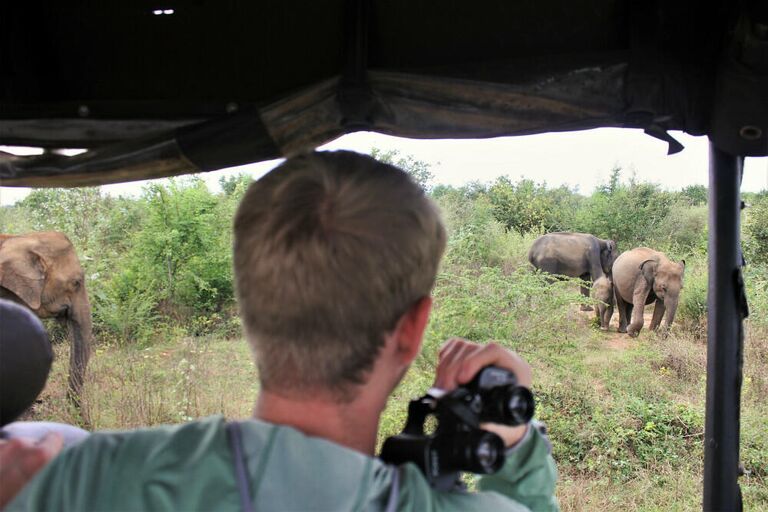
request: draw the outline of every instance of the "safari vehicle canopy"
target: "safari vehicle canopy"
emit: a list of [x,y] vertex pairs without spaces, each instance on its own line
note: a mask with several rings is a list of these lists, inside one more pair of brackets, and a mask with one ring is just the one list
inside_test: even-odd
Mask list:
[[[682,149],[668,130],[708,135],[711,141],[709,334],[704,509],[734,509],[740,501],[737,482],[742,343],[741,320],[747,313],[740,271],[738,194],[743,156],[768,156],[768,4],[763,1],[544,0],[536,2],[490,0],[429,2],[416,0],[237,1],[233,0],[98,2],[6,2],[0,16],[0,144],[46,147],[44,155],[29,157],[0,154],[0,183],[4,186],[71,186],[103,184],[210,170],[285,156],[317,146],[348,132],[367,130],[414,138],[477,138],[606,127],[637,127],[668,144],[670,153]],[[86,153],[69,157],[58,152],[62,148],[88,148]]]

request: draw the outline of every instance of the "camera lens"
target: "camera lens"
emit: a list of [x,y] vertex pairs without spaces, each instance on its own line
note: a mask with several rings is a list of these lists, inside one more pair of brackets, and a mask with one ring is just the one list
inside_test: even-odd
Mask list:
[[513,426],[527,423],[533,417],[534,411],[534,402],[532,392],[525,387],[509,385],[511,386],[502,386],[492,389],[483,396],[483,409],[481,415],[481,421],[486,422],[498,423]]
[[487,439],[481,440],[476,448],[476,458],[479,465],[487,469],[492,469],[495,465],[499,455],[495,445]]
[[466,471],[481,474],[489,474],[498,471],[504,463],[504,445],[502,439],[494,433],[477,429],[468,432],[456,433],[443,441],[440,452],[444,456],[443,467],[448,468],[452,471]]
[[507,416],[510,420],[507,424],[512,425],[519,425],[527,423],[533,417],[535,408],[533,396],[529,389],[522,387],[515,387],[510,393],[506,404]]

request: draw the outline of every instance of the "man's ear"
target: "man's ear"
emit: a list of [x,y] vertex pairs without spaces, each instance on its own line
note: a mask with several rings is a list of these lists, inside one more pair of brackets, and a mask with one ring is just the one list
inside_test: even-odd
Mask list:
[[429,296],[425,296],[416,301],[400,318],[398,321],[393,334],[396,341],[396,351],[398,356],[405,365],[410,364],[420,352],[423,338],[431,310],[432,304],[432,298]]

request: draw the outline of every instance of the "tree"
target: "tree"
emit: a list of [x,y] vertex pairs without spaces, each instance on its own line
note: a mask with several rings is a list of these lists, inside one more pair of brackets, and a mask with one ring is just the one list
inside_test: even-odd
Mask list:
[[691,186],[684,187],[681,192],[681,196],[686,199],[690,206],[697,206],[707,204],[708,198],[708,190],[706,186],[702,185],[689,185]]
[[619,181],[621,170],[617,168],[612,171],[608,182],[600,185],[579,210],[576,217],[576,227],[578,231],[591,233],[599,237],[616,240],[622,249],[651,244],[659,238],[660,227],[668,215],[675,200],[674,194],[663,191],[656,184],[636,181],[633,176],[627,185]]
[[397,150],[381,150],[377,148],[373,148],[370,153],[372,157],[381,162],[393,165],[407,172],[413,179],[413,180],[425,190],[429,190],[435,175],[431,172],[431,163],[416,159],[413,155],[403,155]]
[[221,176],[219,179],[219,183],[224,194],[228,197],[235,195],[241,197],[253,180],[250,176],[244,173],[240,173],[232,176]]
[[568,230],[573,224],[574,212],[580,201],[579,196],[573,191],[564,186],[554,189],[548,189],[545,183],[540,184],[528,179],[522,179],[514,184],[507,176],[501,176],[488,188],[487,195],[493,208],[494,217],[509,230],[514,230],[522,234],[530,232]]

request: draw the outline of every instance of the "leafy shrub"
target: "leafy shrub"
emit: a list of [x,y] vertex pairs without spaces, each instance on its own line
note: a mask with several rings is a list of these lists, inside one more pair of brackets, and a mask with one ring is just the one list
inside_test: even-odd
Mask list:
[[133,289],[146,290],[145,282],[152,282],[156,289],[153,295],[170,312],[186,316],[185,310],[198,314],[212,312],[233,301],[231,262],[231,233],[228,209],[223,212],[220,200],[209,191],[201,179],[194,177],[184,180],[168,180],[166,184],[153,183],[146,188],[142,200],[146,213],[146,221],[132,241],[131,249],[124,259],[124,267],[119,278],[128,282]]
[[744,268],[744,277],[750,309],[749,322],[765,327],[768,327],[768,266],[760,265],[748,265]]
[[515,231],[521,234],[533,232],[542,232],[566,230],[573,225],[574,213],[580,199],[575,193],[566,187],[561,187],[554,189],[548,189],[545,184],[539,184],[527,179],[522,179],[514,184],[508,177],[504,176],[497,179],[488,189],[487,194],[493,209],[493,213],[496,219],[504,225],[506,229]]
[[706,186],[702,185],[690,185],[683,188],[680,193],[681,197],[688,206],[695,206],[706,205],[708,201],[708,190]]
[[153,293],[151,283],[147,287],[139,289],[128,286],[121,286],[121,282],[117,281],[103,287],[90,292],[94,318],[94,326],[97,333],[97,338],[115,340],[118,344],[129,343],[145,343],[149,340],[155,329],[155,324],[160,319],[155,310],[157,299]]
[[755,201],[746,211],[744,226],[744,230],[745,238],[744,242],[746,254],[748,261],[755,264],[768,265],[768,196],[762,196]]
[[707,261],[701,257],[687,261],[684,279],[684,287],[681,293],[675,320],[682,323],[698,337],[706,336],[707,296],[708,283],[707,270]]
[[649,240],[650,244],[659,250],[663,250],[680,255],[706,254],[708,239],[708,211],[706,206],[689,206],[681,202],[675,202],[670,207],[666,216],[659,222],[657,230]]
[[431,165],[427,162],[417,159],[411,155],[403,155],[399,150],[381,150],[374,147],[371,151],[371,156],[381,162],[393,165],[407,172],[416,183],[426,190],[430,189],[434,175],[431,170]]
[[653,245],[674,201],[674,194],[660,190],[659,185],[643,182],[638,182],[632,177],[626,185],[620,182],[621,169],[617,168],[612,171],[609,181],[599,187],[585,202],[584,207],[579,209],[576,218],[577,231],[591,233],[599,237],[616,240],[622,250],[645,245]]

